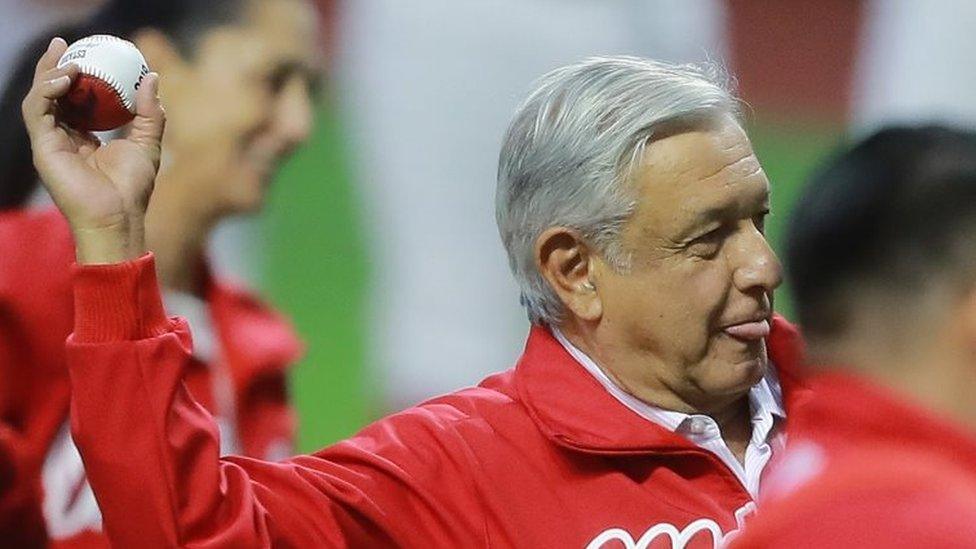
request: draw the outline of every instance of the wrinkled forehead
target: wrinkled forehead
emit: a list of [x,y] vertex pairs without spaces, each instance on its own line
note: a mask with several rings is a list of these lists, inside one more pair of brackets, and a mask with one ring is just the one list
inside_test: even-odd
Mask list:
[[672,131],[648,144],[644,151],[632,181],[638,196],[637,215],[668,225],[686,224],[734,209],[746,209],[760,207],[768,203],[769,183],[745,133],[737,122],[729,116]]

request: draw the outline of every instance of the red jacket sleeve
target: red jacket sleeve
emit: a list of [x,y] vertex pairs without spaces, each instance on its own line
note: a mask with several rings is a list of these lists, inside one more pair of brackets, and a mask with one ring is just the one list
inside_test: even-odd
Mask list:
[[110,266],[75,268],[76,330],[68,342],[68,359],[72,382],[72,431],[101,509],[106,532],[116,546],[267,547],[271,546],[300,547],[401,545],[410,546],[463,546],[484,538],[484,522],[477,511],[465,458],[473,458],[452,424],[462,419],[435,407],[417,408],[374,424],[355,437],[315,454],[276,464],[242,457],[219,458],[217,428],[208,412],[194,402],[180,380],[189,356],[190,338],[184,322],[167,320],[162,310],[151,255],[131,263]]

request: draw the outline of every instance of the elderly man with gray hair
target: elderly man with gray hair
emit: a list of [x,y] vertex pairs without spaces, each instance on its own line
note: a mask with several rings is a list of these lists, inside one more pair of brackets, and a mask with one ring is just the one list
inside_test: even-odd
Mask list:
[[764,468],[782,444],[782,421],[802,393],[789,372],[799,353],[795,331],[771,313],[771,295],[781,278],[780,266],[762,233],[769,206],[769,184],[737,119],[736,103],[720,77],[706,70],[625,57],[591,59],[547,74],[516,114],[501,152],[497,196],[497,222],[533,326],[519,364],[479,384],[382,419],[351,438],[316,453],[274,464],[241,457],[219,457],[215,422],[178,381],[189,359],[186,323],[166,318],[160,304],[153,261],[137,231],[159,158],[162,113],[149,85],[143,88],[131,137],[94,150],[58,126],[53,102],[67,89],[50,53],[40,60],[37,80],[23,107],[39,171],[52,195],[71,221],[79,251],[75,278],[76,328],[68,346],[73,388],[72,426],[111,539],[119,546],[292,547],[350,546],[463,547],[713,547],[730,538],[752,511]]

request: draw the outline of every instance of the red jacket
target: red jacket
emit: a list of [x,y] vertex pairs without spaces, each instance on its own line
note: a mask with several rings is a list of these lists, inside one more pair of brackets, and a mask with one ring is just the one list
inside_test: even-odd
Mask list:
[[976,547],[976,437],[866,381],[850,375],[834,373],[819,376],[808,383],[816,396],[794,411],[788,431],[791,446],[767,479],[760,511],[733,546],[744,548],[915,548],[919,547],[966,548]]
[[[25,471],[35,471],[35,475],[22,475],[18,481],[33,484],[69,416],[70,391],[68,370],[63,345],[73,326],[71,271],[75,250],[67,223],[57,210],[11,211],[0,213],[0,311],[7,320],[0,328],[0,418],[17,434],[18,454],[25,457]],[[289,447],[294,440],[295,416],[287,398],[287,368],[298,358],[300,346],[287,322],[247,292],[220,281],[208,280],[206,299],[219,343],[219,355],[233,378],[237,433],[244,454],[261,457],[280,452],[283,441]],[[198,400],[211,409],[213,404],[211,368],[193,358],[187,362],[184,379]],[[104,535],[86,529],[81,535],[57,538],[54,545],[66,547],[107,546]]]
[[[646,421],[617,401],[565,351],[546,328],[533,328],[519,365],[472,388],[441,397],[374,423],[354,437],[314,454],[275,464],[239,457],[219,458],[213,419],[193,400],[180,382],[188,354],[189,334],[183,322],[166,320],[160,307],[152,261],[149,257],[125,265],[78,268],[76,278],[76,330],[68,345],[73,391],[72,427],[103,511],[107,533],[120,546],[268,547],[383,546],[428,547],[616,547],[615,543],[659,536],[683,547],[709,547],[738,527],[754,507],[747,490],[717,457],[675,434]],[[773,359],[779,366],[788,409],[795,393],[788,369],[796,355],[796,335],[786,323],[777,319],[770,342]]]
[[23,447],[18,435],[7,425],[0,423],[0,539],[5,547],[16,547],[22,549],[46,547],[48,543],[45,527],[40,505],[40,487],[38,482],[24,482],[25,478],[36,479],[36,471],[32,473],[25,470],[24,456],[18,454]]

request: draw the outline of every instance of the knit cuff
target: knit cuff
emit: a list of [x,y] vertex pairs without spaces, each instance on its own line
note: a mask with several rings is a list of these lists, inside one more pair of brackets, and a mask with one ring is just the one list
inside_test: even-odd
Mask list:
[[106,265],[74,265],[73,272],[75,319],[73,341],[80,343],[100,343],[116,341],[132,341],[155,337],[171,331],[171,324],[165,313],[156,276],[154,256],[151,252],[138,259],[122,263]]

